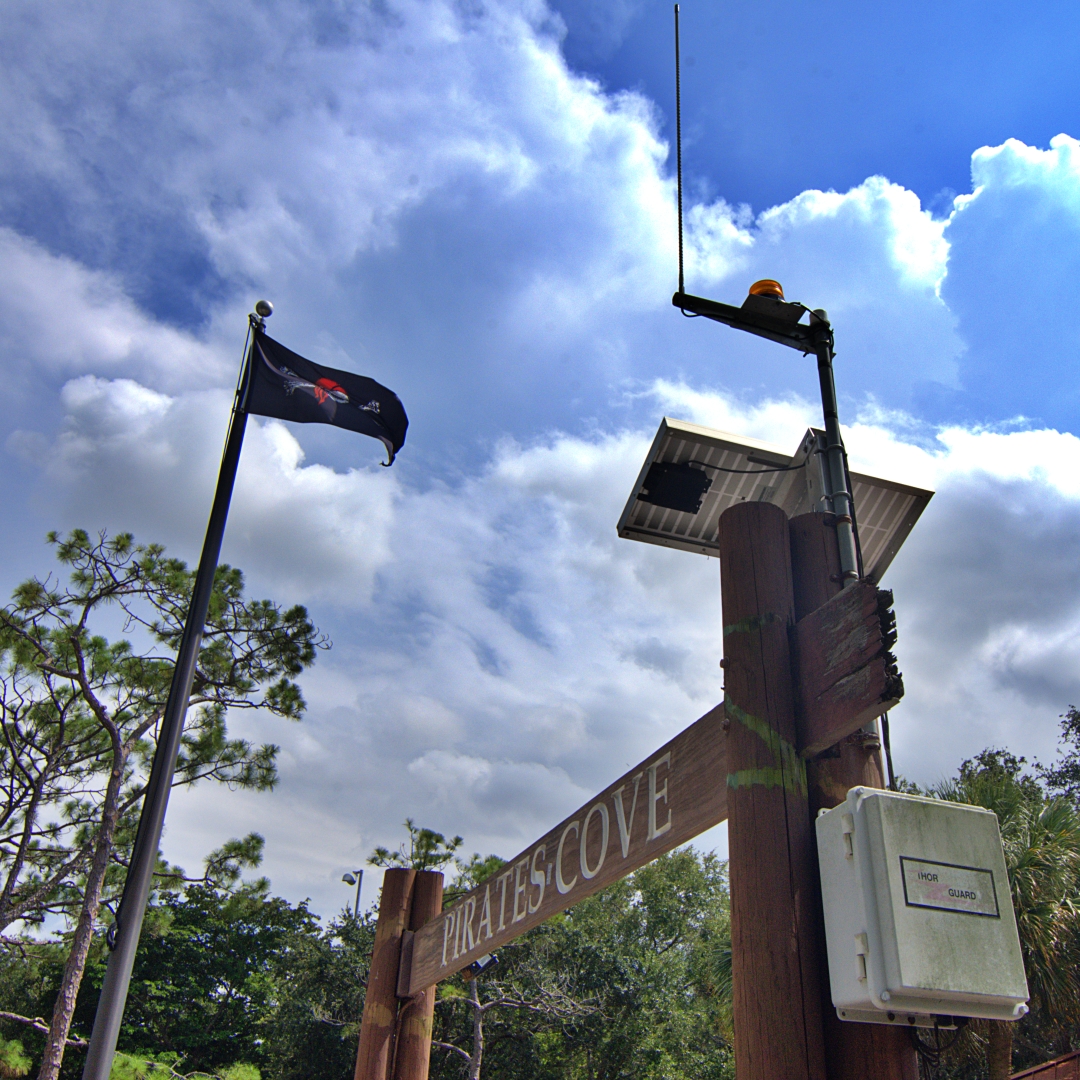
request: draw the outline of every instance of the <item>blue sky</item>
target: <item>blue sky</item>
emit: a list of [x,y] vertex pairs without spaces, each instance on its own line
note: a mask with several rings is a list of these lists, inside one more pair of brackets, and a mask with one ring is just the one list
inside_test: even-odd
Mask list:
[[[793,352],[676,314],[671,5],[604,0],[552,7],[539,0],[200,3],[41,5],[13,0],[0,33],[0,495],[5,507],[3,586],[46,567],[48,528],[127,528],[196,560],[249,308],[260,295],[276,302],[270,333],[312,359],[372,375],[400,393],[413,424],[394,470],[379,469],[379,444],[330,429],[251,424],[224,555],[246,570],[253,593],[306,603],[336,644],[305,680],[310,715],[299,727],[239,717],[241,730],[282,744],[282,785],[271,797],[209,791],[173,802],[165,853],[189,867],[228,835],[263,830],[274,888],[327,912],[348,899],[338,880],[377,844],[396,844],[406,814],[507,857],[721,698],[717,563],[616,539],[615,522],[662,414],[794,446],[819,411],[814,366]],[[706,4],[683,5],[688,289],[733,303],[764,275],[834,319],[842,413],[854,466],[939,492],[891,570],[908,698],[893,714],[898,768],[931,781],[990,743],[1051,759],[1059,713],[1080,698],[1080,446],[1074,282],[1080,278],[1080,163],[1075,12],[1070,6]]]
[[[1077,14],[1074,4],[1049,2],[1023,10],[1000,4],[943,2],[815,3],[716,4],[689,0],[681,5],[687,179],[713,193],[761,209],[787,200],[809,187],[847,189],[878,172],[914,191],[929,208],[947,214],[953,196],[968,189],[970,149],[1016,138],[1037,146],[1073,125],[1080,80],[1075,62]],[[568,27],[563,49],[571,65],[598,75],[609,91],[640,90],[661,107],[664,134],[674,119],[672,5],[662,0],[613,2],[555,4]]]

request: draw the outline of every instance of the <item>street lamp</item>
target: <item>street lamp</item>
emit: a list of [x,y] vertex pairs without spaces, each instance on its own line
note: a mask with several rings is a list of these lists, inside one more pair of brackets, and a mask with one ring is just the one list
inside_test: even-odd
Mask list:
[[356,888],[356,897],[354,909],[354,918],[359,919],[359,906],[361,886],[362,884],[363,870],[360,869],[352,872],[347,872],[342,876],[342,881],[351,886],[355,884]]
[[[811,310],[802,304],[785,301],[782,287],[775,280],[766,279],[753,283],[741,308],[679,292],[674,293],[672,303],[686,314],[705,317],[816,356],[825,426],[825,468],[823,472],[829,489],[825,494],[828,505],[836,517],[842,585],[846,587],[859,579],[861,575],[854,522],[853,503],[847,477],[846,454],[841,436],[833,371],[833,332],[826,313],[823,309]],[[801,322],[805,314],[809,321]]]

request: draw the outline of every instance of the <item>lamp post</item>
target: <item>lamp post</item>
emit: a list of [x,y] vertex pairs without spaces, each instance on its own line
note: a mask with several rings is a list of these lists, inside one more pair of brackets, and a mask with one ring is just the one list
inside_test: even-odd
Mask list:
[[354,919],[359,919],[359,904],[363,873],[362,869],[343,874],[342,881],[350,886],[355,884],[356,888],[356,896],[354,910]]
[[[741,308],[679,292],[674,293],[672,303],[686,314],[705,317],[793,348],[803,353],[816,355],[826,435],[824,479],[826,483],[826,496],[836,517],[842,581],[844,588],[860,579],[860,573],[852,497],[849,487],[845,451],[840,430],[833,367],[833,331],[826,312],[822,309],[812,310],[800,303],[785,302],[781,285],[770,278],[753,283]],[[805,313],[809,322],[800,321]]]
[[[744,971],[758,975],[755,993],[736,1000],[736,1054],[742,1044],[740,1074],[760,1080],[783,1074],[796,1075],[791,1067],[777,1068],[780,1051],[773,1026],[777,1002],[769,997],[782,982],[760,978],[788,946],[788,935],[777,932],[750,940],[763,912],[761,854],[776,835],[785,835],[794,873],[775,875],[772,891],[764,890],[764,896],[780,896],[785,880],[799,882],[795,893],[814,889],[811,867],[816,857],[805,829],[804,810],[836,804],[835,788],[844,791],[859,784],[882,784],[874,722],[862,730],[876,738],[862,742],[857,753],[841,754],[835,762],[808,762],[808,785],[815,797],[786,809],[783,823],[769,819],[768,792],[760,791],[730,812],[733,924],[742,927],[733,937],[736,981]],[[755,281],[740,308],[684,293],[680,273],[680,287],[671,302],[686,315],[702,316],[816,356],[825,428],[824,439],[817,438],[816,451],[823,456],[820,470],[822,502],[835,516],[839,575],[830,575],[821,541],[794,545],[801,555],[800,575],[804,602],[818,593],[816,607],[831,591],[831,584],[846,588],[861,579],[862,571],[851,487],[839,421],[833,369],[833,331],[825,311],[786,301],[778,281]],[[814,1020],[812,983],[790,981],[783,990],[793,1002],[803,990],[805,1046],[817,1041],[814,1055],[807,1054],[810,1076],[820,1075],[824,1067],[834,1080],[914,1080],[918,1070],[914,1051],[903,1029],[866,1024],[841,1024],[829,1006],[829,983],[822,980],[822,1013]],[[807,918],[794,937],[799,950],[806,949],[812,969],[815,952],[825,953],[820,916]],[[742,742],[729,744],[732,757],[755,744],[732,724],[732,731]],[[733,528],[726,539],[728,563],[738,551]],[[742,627],[742,621],[728,615],[728,595],[723,598],[725,626]],[[726,696],[748,691],[729,675]],[[743,513],[743,524],[752,523],[751,503],[744,512],[731,507],[727,513]],[[741,635],[736,634],[731,647],[736,656]],[[740,673],[748,665],[735,663],[731,671]],[[745,590],[728,586],[733,598]]]

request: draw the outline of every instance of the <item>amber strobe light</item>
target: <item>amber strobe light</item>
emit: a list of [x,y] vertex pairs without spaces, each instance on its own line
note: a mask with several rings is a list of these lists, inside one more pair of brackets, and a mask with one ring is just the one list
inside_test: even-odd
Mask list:
[[758,295],[772,297],[780,300],[784,300],[784,293],[780,283],[772,279],[762,279],[751,285],[749,291],[749,295]]

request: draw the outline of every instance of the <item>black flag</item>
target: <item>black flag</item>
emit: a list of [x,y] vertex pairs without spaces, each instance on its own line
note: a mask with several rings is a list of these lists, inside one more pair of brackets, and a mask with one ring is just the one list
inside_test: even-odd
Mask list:
[[325,423],[349,429],[379,439],[387,449],[389,466],[405,441],[408,419],[400,401],[394,393],[372,379],[312,363],[256,330],[253,341],[251,379],[245,410],[250,413],[302,423]]

